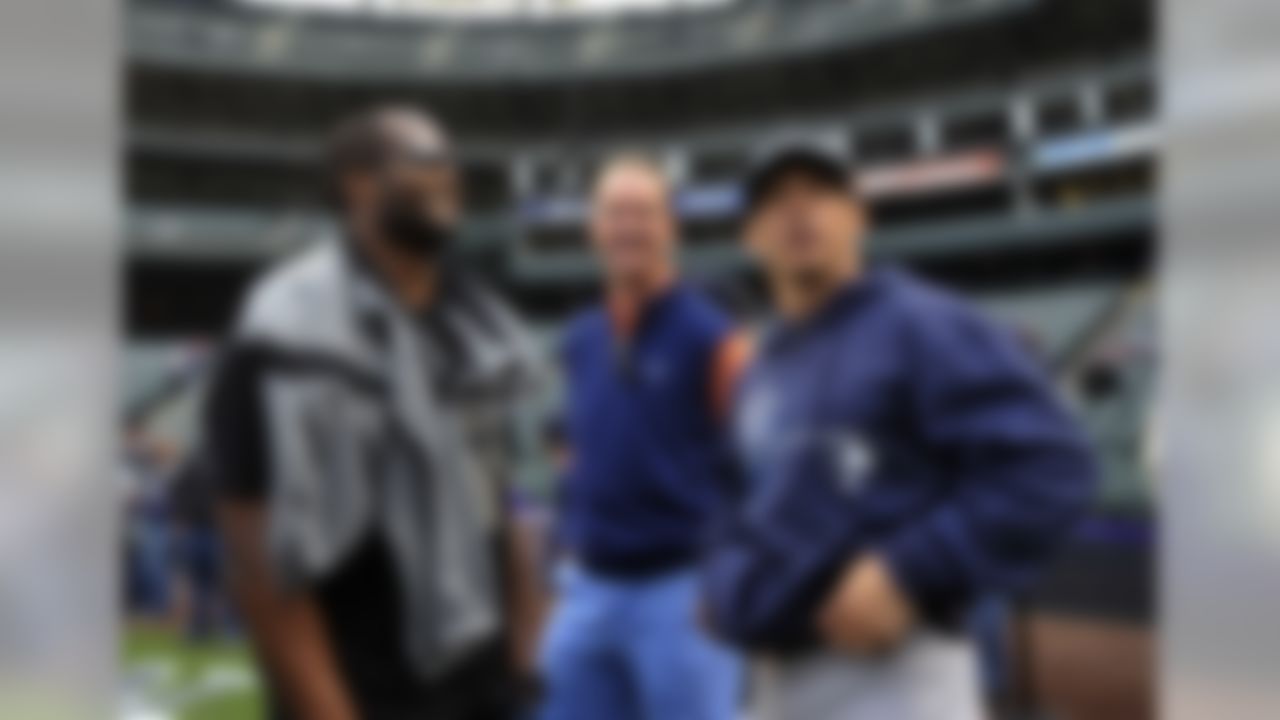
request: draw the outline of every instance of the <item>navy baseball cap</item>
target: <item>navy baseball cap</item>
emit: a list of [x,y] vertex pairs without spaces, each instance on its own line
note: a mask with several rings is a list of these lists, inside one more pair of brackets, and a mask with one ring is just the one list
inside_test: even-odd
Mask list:
[[749,214],[775,189],[779,181],[793,172],[803,173],[835,188],[853,191],[852,176],[850,165],[844,153],[821,143],[797,141],[775,146],[762,153],[756,160],[747,174],[744,190],[744,209]]

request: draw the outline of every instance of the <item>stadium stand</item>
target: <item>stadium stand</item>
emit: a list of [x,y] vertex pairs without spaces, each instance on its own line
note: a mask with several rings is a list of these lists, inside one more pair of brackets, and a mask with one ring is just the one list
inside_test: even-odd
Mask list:
[[[584,190],[595,166],[613,148],[639,148],[658,154],[677,181],[689,273],[729,296],[748,319],[759,310],[760,286],[737,246],[738,178],[756,147],[793,134],[822,137],[844,148],[878,220],[870,251],[880,260],[903,263],[973,296],[1041,353],[1086,421],[1105,461],[1107,482],[1098,516],[1031,604],[1073,617],[1118,619],[1140,629],[1151,621],[1151,489],[1143,459],[1156,373],[1151,267],[1155,231],[1153,197],[1160,145],[1151,2],[1056,0],[742,0],[668,14],[532,19],[339,16],[218,2],[130,0],[126,12],[127,134],[127,328],[131,342],[181,343],[225,330],[239,292],[264,262],[296,250],[328,228],[315,175],[325,128],[349,110],[385,100],[420,102],[439,112],[460,138],[472,217],[462,249],[530,315],[551,345],[558,322],[594,291],[594,270],[583,241]],[[1134,718],[1142,703],[1128,697],[1077,716]],[[1047,683],[1028,689],[1070,707],[1072,690]],[[164,362],[142,360],[138,374],[163,374]],[[1077,659],[1054,657],[1044,662],[1073,667]]]

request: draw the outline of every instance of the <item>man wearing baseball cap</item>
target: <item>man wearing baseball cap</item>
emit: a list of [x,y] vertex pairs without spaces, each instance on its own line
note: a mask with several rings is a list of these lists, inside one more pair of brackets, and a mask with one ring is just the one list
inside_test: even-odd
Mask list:
[[1023,588],[1035,575],[1084,510],[1095,486],[1096,466],[1080,431],[1060,404],[1047,378],[1013,338],[956,297],[896,269],[871,267],[863,259],[869,216],[842,156],[817,146],[793,144],[770,151],[751,173],[746,186],[745,242],[769,285],[776,317],[760,341],[756,361],[742,382],[734,407],[735,451],[746,481],[743,498],[703,562],[709,620],[723,636],[769,660],[775,667],[763,694],[763,717],[815,720],[971,720],[982,716],[974,648],[961,628],[969,602],[988,591]]

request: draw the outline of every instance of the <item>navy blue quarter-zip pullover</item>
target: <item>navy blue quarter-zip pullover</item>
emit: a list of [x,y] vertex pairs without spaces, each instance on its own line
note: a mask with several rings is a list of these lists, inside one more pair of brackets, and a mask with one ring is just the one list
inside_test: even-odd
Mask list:
[[880,553],[927,623],[954,627],[968,602],[983,591],[1022,587],[1036,574],[1088,504],[1098,478],[1094,460],[1079,428],[1060,403],[1045,373],[1014,339],[963,302],[900,271],[871,270],[806,321],[779,325],[762,340],[755,365],[743,381],[735,407],[736,452],[747,484],[739,507],[723,526],[704,565],[709,609],[720,631],[743,645],[785,651],[812,646],[815,611],[847,563],[866,551]]
[[703,295],[679,283],[648,303],[631,333],[616,328],[603,307],[579,315],[568,328],[562,349],[567,381],[567,431],[572,457],[562,496],[559,538],[569,552],[591,569],[605,574],[638,575],[691,566],[706,537],[711,515],[724,491],[725,449],[721,424],[711,399],[715,355],[731,333],[730,320]]

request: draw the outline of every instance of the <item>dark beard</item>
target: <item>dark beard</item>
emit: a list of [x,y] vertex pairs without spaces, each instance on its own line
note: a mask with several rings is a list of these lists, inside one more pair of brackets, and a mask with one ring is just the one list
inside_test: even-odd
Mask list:
[[810,268],[792,274],[789,279],[790,283],[805,294],[820,294],[828,288],[832,283],[825,268]]
[[384,206],[379,222],[381,233],[399,249],[412,254],[427,257],[435,257],[441,255],[450,245],[454,232],[452,227],[439,222],[425,214],[418,206],[402,202],[398,202],[393,199]]

